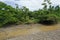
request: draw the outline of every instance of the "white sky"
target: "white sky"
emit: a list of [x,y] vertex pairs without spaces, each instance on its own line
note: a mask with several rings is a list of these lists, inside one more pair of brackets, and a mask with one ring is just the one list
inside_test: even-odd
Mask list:
[[[19,7],[24,6],[25,6],[31,10],[38,10],[38,9],[43,7],[44,6],[41,6],[41,2],[42,4],[43,0],[0,0],[1,1],[5,2],[6,3],[15,7],[14,3],[15,5],[15,3],[19,5],[21,6]],[[51,0],[52,4],[52,5],[57,6],[55,5],[60,5],[60,0]]]

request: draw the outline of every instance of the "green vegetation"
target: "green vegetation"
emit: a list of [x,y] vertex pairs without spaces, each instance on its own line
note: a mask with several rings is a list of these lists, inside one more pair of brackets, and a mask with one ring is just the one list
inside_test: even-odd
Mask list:
[[[31,11],[27,8],[25,7],[19,8],[17,4],[15,9],[14,7],[13,9],[13,7],[2,2],[0,2],[0,26],[3,26],[7,24],[23,24],[36,23],[40,23],[46,20],[46,21],[50,20],[55,22],[53,23],[58,23],[56,22],[60,21],[60,9],[59,5],[55,7],[51,5],[50,1],[47,1],[45,0],[43,4],[41,5],[44,5],[43,9],[40,9],[35,11]],[[47,8],[47,4],[45,3],[46,1],[49,5],[49,8]]]

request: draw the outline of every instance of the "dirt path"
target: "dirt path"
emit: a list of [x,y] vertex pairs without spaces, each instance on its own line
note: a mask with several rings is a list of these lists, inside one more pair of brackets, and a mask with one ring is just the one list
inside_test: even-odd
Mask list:
[[1,28],[0,31],[0,40],[60,40],[60,24],[48,26],[46,26],[38,24],[35,24],[31,25],[22,25],[14,26],[6,28]]

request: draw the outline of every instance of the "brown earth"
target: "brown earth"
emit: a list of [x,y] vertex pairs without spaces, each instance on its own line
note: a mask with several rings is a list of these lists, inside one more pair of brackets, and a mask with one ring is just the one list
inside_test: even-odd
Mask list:
[[0,28],[0,40],[60,40],[60,24],[53,25],[49,26],[38,24],[32,24],[28,25],[12,25],[5,28]]

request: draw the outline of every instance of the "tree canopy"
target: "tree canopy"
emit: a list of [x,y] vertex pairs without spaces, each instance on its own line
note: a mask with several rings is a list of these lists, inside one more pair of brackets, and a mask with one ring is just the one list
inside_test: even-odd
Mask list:
[[[40,23],[44,21],[45,20],[51,20],[55,22],[55,23],[59,21],[60,21],[60,8],[58,4],[56,7],[55,7],[49,4],[52,4],[48,1],[47,1],[49,5],[49,7],[48,9],[46,3],[43,3],[44,7],[43,9],[35,10],[36,11],[31,11],[27,8],[25,7],[19,8],[17,4],[16,8],[13,8],[13,7],[2,2],[0,2],[0,26],[4,26],[4,25],[12,23],[10,24],[23,24],[36,23]],[[46,1],[47,0],[43,1],[46,2]]]

